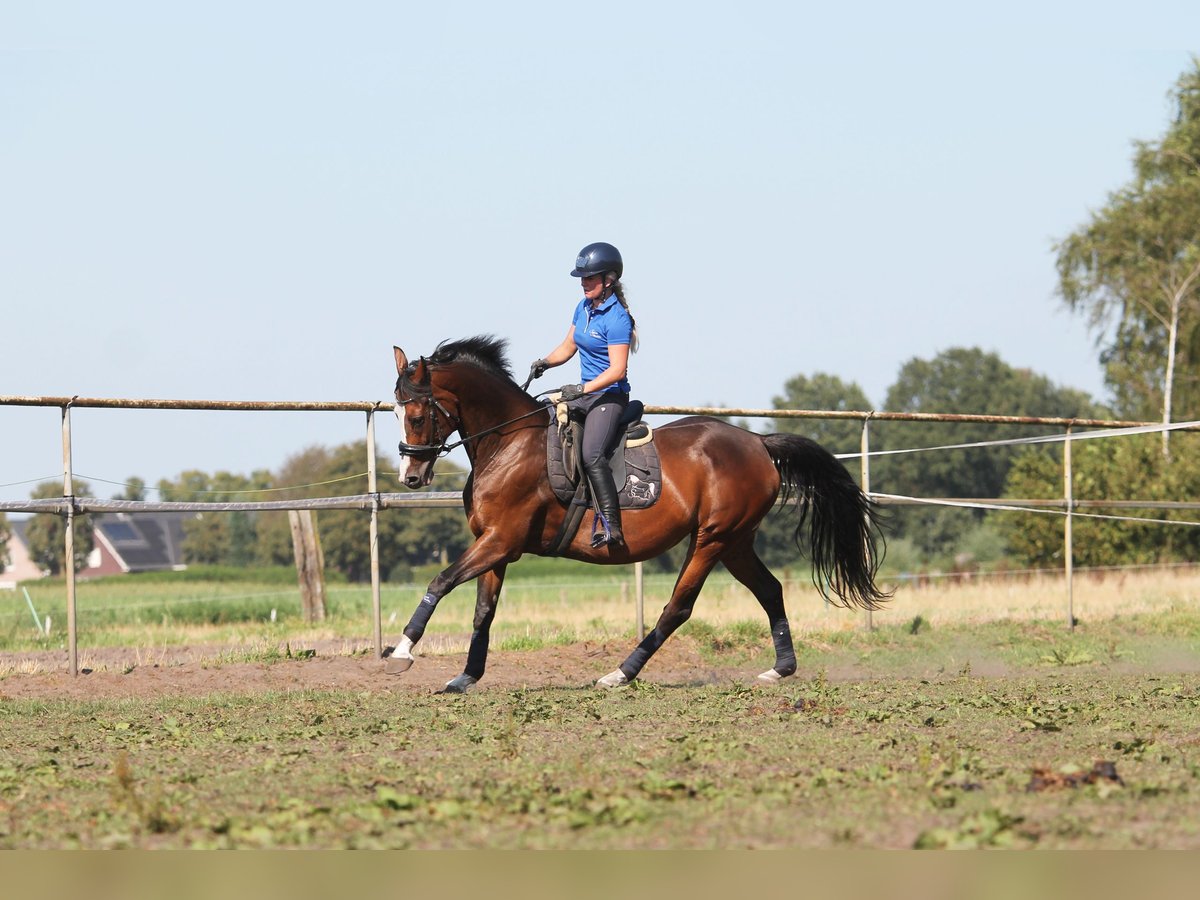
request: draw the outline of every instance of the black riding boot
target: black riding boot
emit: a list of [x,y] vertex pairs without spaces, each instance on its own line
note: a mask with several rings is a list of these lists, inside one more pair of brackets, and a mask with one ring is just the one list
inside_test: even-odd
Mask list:
[[585,470],[595,503],[599,519],[591,541],[594,549],[607,543],[614,546],[620,546],[625,544],[622,530],[618,494],[611,471],[603,458],[585,468]]

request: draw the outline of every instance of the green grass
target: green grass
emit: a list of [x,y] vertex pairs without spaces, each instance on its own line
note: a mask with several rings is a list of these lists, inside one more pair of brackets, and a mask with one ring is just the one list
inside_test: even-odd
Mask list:
[[[749,685],[746,674],[771,664],[770,637],[751,600],[743,617],[709,621],[701,611],[671,640],[694,645],[719,682],[703,685],[658,683],[654,659],[635,687],[611,692],[572,688],[512,689],[484,685],[468,697],[432,696],[389,679],[370,689],[100,701],[12,699],[0,676],[0,848],[217,847],[609,848],[938,847],[1089,848],[1200,847],[1200,756],[1200,608],[1173,600],[1154,611],[1084,620],[1073,631],[1050,619],[947,623],[926,612],[903,615],[868,632],[856,617],[796,632],[800,675],[776,686]],[[82,646],[146,647],[168,642],[216,644],[199,666],[300,665],[309,656],[303,624],[268,595],[288,585],[231,580],[177,581],[168,578],[81,584]],[[532,582],[514,587],[498,620],[493,651],[506,654],[606,636],[634,642],[628,607],[616,602],[573,614],[593,585]],[[370,635],[368,589],[333,584],[328,631]],[[21,595],[0,621],[0,650],[62,645],[58,624],[51,642],[36,638]],[[443,600],[443,637],[469,624],[474,592],[465,589]],[[1099,759],[1113,764],[1121,780],[1079,781]],[[390,585],[384,599],[408,614],[412,591]],[[54,585],[30,588],[38,607],[53,608]],[[214,606],[227,618],[212,624]]]
[[[483,691],[463,698],[389,692],[320,692],[107,702],[5,700],[0,705],[0,848],[141,847],[639,848],[901,847],[1123,848],[1200,846],[1199,786],[1200,677],[1113,675],[1100,679],[1071,668],[1003,680],[954,673],[931,679],[882,677],[838,682],[822,674],[778,686],[637,687],[613,692],[573,689]],[[1089,769],[1097,759],[1111,761],[1121,780],[1030,791],[1037,771],[1063,778]]]

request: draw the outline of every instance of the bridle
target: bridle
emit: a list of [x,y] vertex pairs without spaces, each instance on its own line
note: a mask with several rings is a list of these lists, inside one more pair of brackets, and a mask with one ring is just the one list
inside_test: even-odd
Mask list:
[[[398,379],[396,391],[397,406],[405,406],[413,402],[423,402],[429,406],[432,426],[432,443],[423,445],[400,442],[398,448],[400,455],[416,457],[427,456],[434,460],[466,442],[468,437],[462,427],[461,420],[453,416],[441,401],[434,396],[432,386],[420,385],[408,379],[407,372]],[[439,435],[438,412],[445,417],[450,426],[446,438]],[[456,431],[462,433],[464,438],[453,444],[447,444],[448,438]],[[400,396],[403,388],[410,396],[406,397]]]
[[[537,414],[548,412],[549,406],[544,404],[535,409],[471,435],[464,429],[461,418],[451,414],[444,404],[434,396],[432,385],[422,385],[410,380],[405,372],[398,380],[396,390],[397,406],[403,406],[415,402],[422,402],[429,405],[432,423],[432,444],[409,444],[403,441],[399,443],[398,450],[401,457],[428,457],[431,461],[469,442],[497,431],[513,423]],[[443,438],[439,432],[437,412],[444,416],[449,426],[447,435]],[[456,431],[463,437],[459,440],[449,444],[449,438]],[[401,397],[402,389],[411,396]],[[408,367],[410,371],[415,369],[415,364]],[[422,360],[428,367],[428,360]]]

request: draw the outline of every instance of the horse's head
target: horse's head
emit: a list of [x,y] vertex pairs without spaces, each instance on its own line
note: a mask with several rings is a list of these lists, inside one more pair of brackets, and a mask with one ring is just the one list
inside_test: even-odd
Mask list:
[[398,375],[395,392],[395,411],[405,437],[398,447],[402,460],[399,473],[410,490],[427,486],[432,482],[435,459],[446,449],[445,439],[457,428],[445,408],[435,399],[429,363],[423,357],[411,363],[401,348],[393,347]]

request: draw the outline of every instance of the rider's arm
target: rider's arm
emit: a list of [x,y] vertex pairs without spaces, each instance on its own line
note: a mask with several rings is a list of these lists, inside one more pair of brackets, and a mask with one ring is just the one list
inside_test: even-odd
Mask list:
[[577,349],[574,338],[575,325],[571,324],[565,338],[557,347],[543,358],[548,367],[556,367],[568,361],[576,354]]

